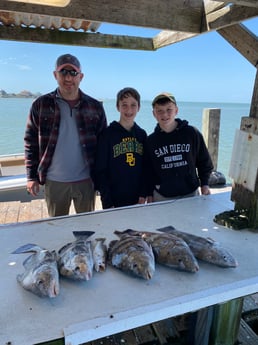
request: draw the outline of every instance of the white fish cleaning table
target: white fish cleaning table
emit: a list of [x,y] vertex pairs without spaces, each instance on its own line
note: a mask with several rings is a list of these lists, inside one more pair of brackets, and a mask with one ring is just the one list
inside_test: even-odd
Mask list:
[[[213,222],[214,216],[219,213],[233,209],[233,204],[230,200],[229,192],[165,202],[89,213],[78,215],[0,226],[0,256],[1,268],[0,291],[0,344],[30,345],[64,337],[66,345],[74,345],[79,344],[161,320],[248,295],[258,292],[258,267],[257,234],[247,230],[236,231],[222,227]],[[114,230],[124,230],[128,228],[139,230],[152,231],[171,224],[179,230],[214,239],[218,241],[236,257],[239,263],[239,267],[227,269],[200,262],[200,270],[196,273],[181,272],[158,265],[152,279],[148,281],[130,276],[109,266],[104,273],[95,273],[89,282],[75,282],[60,278],[60,295],[53,299],[41,298],[23,289],[16,281],[16,275],[24,271],[22,263],[29,254],[10,254],[18,247],[27,243],[34,243],[51,250],[57,250],[65,244],[74,240],[72,231],[90,230],[95,232],[94,237],[105,237],[108,243],[117,237],[113,234]]]

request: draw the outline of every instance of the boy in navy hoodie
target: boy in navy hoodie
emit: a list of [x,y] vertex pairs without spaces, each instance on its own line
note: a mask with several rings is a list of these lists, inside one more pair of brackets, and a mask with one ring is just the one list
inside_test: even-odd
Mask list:
[[140,95],[134,88],[126,87],[118,92],[116,104],[117,109],[120,113],[120,117],[119,121],[113,121],[102,133],[98,141],[97,157],[96,162],[96,170],[97,188],[100,193],[103,209],[133,205],[139,203],[145,203],[145,192],[143,174],[143,150],[145,142],[147,136],[146,132],[135,123],[135,118],[140,108]]
[[148,136],[145,149],[146,157],[146,164],[148,184],[148,202],[194,196],[199,194],[199,186],[202,194],[207,195],[211,193],[208,184],[209,177],[213,169],[213,165],[202,135],[195,127],[189,125],[187,120],[175,119],[178,112],[178,108],[175,98],[172,94],[164,92],[156,96],[152,102],[153,114],[158,123],[153,133]]

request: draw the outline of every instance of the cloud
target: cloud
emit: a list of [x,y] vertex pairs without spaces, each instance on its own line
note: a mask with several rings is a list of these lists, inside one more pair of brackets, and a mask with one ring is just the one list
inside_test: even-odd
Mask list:
[[31,70],[31,67],[27,65],[15,65],[17,66],[19,70]]

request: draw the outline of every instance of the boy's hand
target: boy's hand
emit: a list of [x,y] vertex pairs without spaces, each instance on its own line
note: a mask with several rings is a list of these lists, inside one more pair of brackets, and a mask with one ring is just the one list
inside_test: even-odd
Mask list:
[[203,185],[205,186],[201,186],[201,194],[203,195],[207,195],[211,194],[211,193],[210,189],[208,185]]

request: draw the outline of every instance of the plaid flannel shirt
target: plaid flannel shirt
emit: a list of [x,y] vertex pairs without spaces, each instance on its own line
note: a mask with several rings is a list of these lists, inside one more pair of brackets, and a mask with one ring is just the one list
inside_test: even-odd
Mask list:
[[[24,139],[25,145],[25,163],[27,175],[27,179],[31,181],[36,180],[41,184],[45,184],[48,169],[51,163],[57,141],[60,122],[60,111],[56,100],[57,94],[57,90],[39,97],[33,103],[31,107],[27,122]],[[96,152],[97,138],[101,131],[107,126],[107,122],[105,112],[102,103],[85,94],[80,89],[80,99],[79,110],[76,116],[76,121],[82,150],[85,160],[87,160],[89,165],[92,179],[95,180],[95,156]]]

